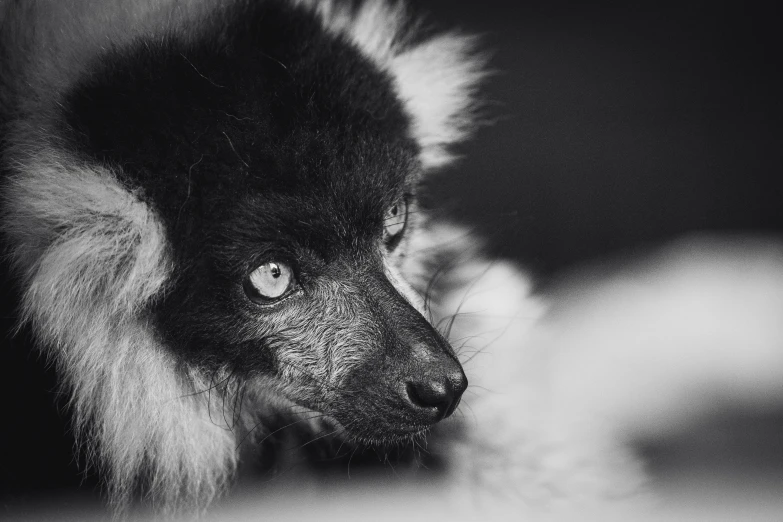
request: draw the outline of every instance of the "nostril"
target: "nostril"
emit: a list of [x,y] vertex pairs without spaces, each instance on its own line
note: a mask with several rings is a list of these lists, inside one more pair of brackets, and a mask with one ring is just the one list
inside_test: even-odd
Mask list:
[[434,408],[437,413],[436,421],[444,418],[452,412],[455,399],[461,395],[461,391],[456,394],[449,380],[444,378],[443,380],[429,380],[417,382],[408,382],[406,388],[407,394],[411,403],[419,408],[427,409]]
[[451,384],[457,399],[458,401],[462,393],[467,389],[468,383],[467,378],[461,369],[454,372],[448,376],[448,379]]

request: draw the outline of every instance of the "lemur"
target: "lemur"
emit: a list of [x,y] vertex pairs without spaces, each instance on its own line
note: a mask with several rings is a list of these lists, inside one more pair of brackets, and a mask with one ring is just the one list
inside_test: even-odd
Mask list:
[[468,134],[483,62],[471,38],[456,33],[426,34],[411,23],[402,5],[376,1],[354,6],[347,2],[271,0],[218,2],[81,1],[3,3],[2,104],[5,232],[22,294],[21,315],[56,366],[70,395],[75,432],[103,473],[111,503],[119,509],[139,488],[167,507],[205,506],[232,480],[243,439],[263,439],[279,421],[305,420],[299,428],[353,445],[409,445],[455,411],[468,382],[453,347],[427,319],[421,289],[416,293],[406,253],[417,230],[427,227],[415,199],[422,175],[450,161],[448,147]]
[[[521,350],[525,342],[552,347],[555,329],[528,329],[548,307],[530,294],[530,280],[509,262],[485,260],[464,229],[434,216],[418,200],[424,181],[454,160],[453,146],[468,137],[482,118],[478,90],[487,73],[486,58],[472,35],[429,28],[398,2],[323,0],[6,0],[0,3],[0,130],[2,138],[3,233],[18,292],[20,321],[61,376],[80,450],[101,475],[110,507],[120,515],[137,499],[146,499],[166,514],[201,513],[234,484],[243,469],[267,470],[288,453],[280,439],[294,438],[294,449],[335,459],[366,447],[416,468],[441,450],[448,455],[452,484],[481,482],[494,491],[506,487],[536,502],[548,494],[614,498],[644,491],[639,460],[594,422],[603,396],[588,391],[612,352],[595,342],[591,352]],[[475,384],[487,391],[474,414],[460,408]],[[541,383],[550,367],[560,368],[560,388]]]

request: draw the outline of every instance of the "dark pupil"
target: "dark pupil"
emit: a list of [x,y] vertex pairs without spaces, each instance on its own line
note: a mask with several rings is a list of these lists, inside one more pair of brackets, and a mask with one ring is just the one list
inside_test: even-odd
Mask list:
[[274,278],[278,278],[281,274],[281,271],[278,265],[274,264],[271,267],[271,273]]
[[397,205],[395,205],[391,210],[391,214],[394,216],[396,216],[397,215],[399,210]]

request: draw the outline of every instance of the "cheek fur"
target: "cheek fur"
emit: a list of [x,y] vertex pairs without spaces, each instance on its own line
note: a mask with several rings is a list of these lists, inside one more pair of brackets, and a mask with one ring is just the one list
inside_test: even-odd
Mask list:
[[375,325],[376,321],[369,313],[363,297],[359,291],[346,284],[335,282],[326,282],[308,292],[306,296],[298,298],[278,314],[268,316],[259,321],[255,331],[256,338],[261,340],[260,347],[272,353],[279,378],[292,389],[296,390],[296,398],[321,403],[328,398],[330,391],[339,387],[353,367],[365,360],[382,347],[382,333]]
[[71,396],[70,404],[76,441],[88,447],[89,462],[103,469],[112,501],[119,511],[131,498],[141,473],[158,485],[153,498],[165,504],[204,505],[221,492],[236,464],[232,439],[221,426],[207,421],[213,404],[199,390],[208,389],[207,380],[198,372],[183,368],[155,333],[143,312],[171,275],[172,265],[163,231],[153,211],[121,187],[113,173],[104,169],[64,168],[72,160],[43,149],[36,160],[21,167],[5,191],[9,202],[4,230],[15,246],[12,252],[16,272],[23,284],[22,319],[32,325],[40,348],[58,369],[62,388]]

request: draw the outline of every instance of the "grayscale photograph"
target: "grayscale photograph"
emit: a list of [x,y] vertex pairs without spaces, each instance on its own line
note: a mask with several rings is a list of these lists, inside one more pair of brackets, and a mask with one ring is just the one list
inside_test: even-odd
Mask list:
[[775,9],[763,3],[636,3],[433,0],[0,0],[0,272],[2,287],[0,519],[12,521],[297,521],[783,521],[783,38]]

